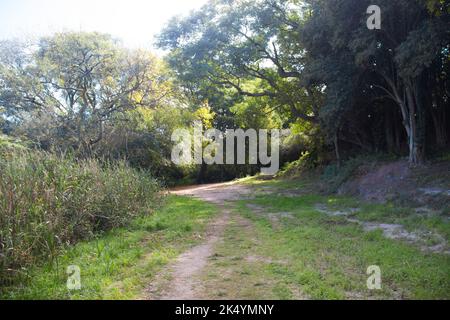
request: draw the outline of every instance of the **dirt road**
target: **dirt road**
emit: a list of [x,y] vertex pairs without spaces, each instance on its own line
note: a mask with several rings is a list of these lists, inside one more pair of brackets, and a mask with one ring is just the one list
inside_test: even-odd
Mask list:
[[247,187],[230,183],[220,183],[218,184],[212,184],[179,188],[170,192],[172,194],[195,197],[216,204],[221,212],[218,216],[207,228],[205,239],[203,243],[192,248],[180,255],[175,262],[168,267],[164,272],[157,276],[155,280],[150,286],[148,290],[149,294],[148,299],[174,300],[177,299],[185,300],[205,298],[204,285],[200,279],[208,260],[214,253],[214,246],[219,242],[223,241],[223,232],[225,228],[230,222],[230,210],[226,208],[227,202],[248,198],[251,194],[251,189]]

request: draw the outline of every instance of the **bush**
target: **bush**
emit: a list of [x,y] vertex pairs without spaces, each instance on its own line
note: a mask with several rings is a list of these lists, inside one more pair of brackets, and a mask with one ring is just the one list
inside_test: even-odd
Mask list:
[[136,216],[150,214],[160,201],[159,183],[146,172],[132,169],[124,162],[110,163],[102,163],[96,160],[75,160],[70,157],[23,149],[0,147],[0,284],[21,274],[26,273],[26,268],[42,259],[48,259],[52,261],[59,255],[61,249],[80,240],[89,238],[98,233],[115,227],[124,226]]
[[315,167],[313,162],[311,153],[307,152],[303,152],[298,160],[285,164],[282,170],[276,175],[279,177],[294,178],[299,177],[307,171],[312,171]]

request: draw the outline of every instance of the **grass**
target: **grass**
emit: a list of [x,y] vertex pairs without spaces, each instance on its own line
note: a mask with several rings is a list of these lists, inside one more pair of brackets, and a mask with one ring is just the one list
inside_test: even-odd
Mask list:
[[202,278],[203,287],[208,299],[233,299],[237,300],[248,299],[260,300],[261,299],[289,299],[302,297],[294,294],[290,289],[289,285],[281,278],[271,272],[269,265],[276,265],[280,262],[266,260],[265,257],[258,255],[256,248],[258,248],[259,235],[253,226],[248,224],[248,222],[237,215],[234,215],[224,233],[223,237],[224,241],[219,242],[215,249],[215,253],[209,258],[208,265]]
[[126,226],[134,217],[151,214],[158,206],[160,201],[160,183],[147,172],[134,169],[122,161],[108,163],[95,160],[77,160],[70,156],[60,155],[34,150],[13,148],[0,146],[0,285],[14,281],[26,276],[29,267],[42,261],[55,259],[64,247],[93,237],[97,234],[117,227]]
[[397,205],[391,202],[383,204],[366,202],[351,197],[337,196],[319,197],[316,202],[323,202],[331,210],[344,210],[351,208],[359,209],[348,216],[363,221],[396,224],[401,224],[409,231],[422,231],[435,233],[439,234],[446,239],[450,239],[450,224],[448,221],[448,214],[442,214],[442,212],[437,211],[429,215],[417,214],[414,208]]
[[[409,229],[423,228],[438,232],[448,241],[449,230],[448,221],[439,215],[419,218],[407,208],[397,206],[366,203],[350,197],[317,195],[313,193],[286,197],[278,194],[259,194],[256,190],[254,200],[240,200],[226,204],[231,210],[230,221],[201,275],[202,291],[207,298],[222,299],[450,299],[450,255],[423,252],[418,245],[385,238],[380,230],[366,232],[357,224],[349,222],[343,216],[330,216],[317,210],[316,204],[322,204],[331,210],[360,209],[351,216],[364,221],[402,223]],[[217,206],[187,197],[169,196],[165,207],[152,215],[135,219],[130,227],[113,230],[94,240],[80,243],[69,249],[54,262],[32,268],[28,282],[22,285],[5,288],[0,298],[18,299],[133,299],[145,297],[145,289],[165,266],[182,252],[202,241],[200,236],[211,219],[218,211]],[[244,182],[261,191],[264,186],[275,191],[286,191],[308,185],[298,181],[266,181],[248,179]],[[78,265],[81,270],[81,290],[69,291],[66,287],[67,276],[65,272],[68,265]],[[367,268],[374,264],[381,268],[382,290],[367,290]],[[248,207],[249,202],[257,207]]]
[[5,135],[1,133],[0,134],[0,148],[7,148],[12,150],[15,149],[20,149],[22,150],[26,148],[26,143],[24,143],[18,139],[15,139],[11,137]]
[[[389,298],[446,299],[450,298],[450,257],[440,254],[424,253],[414,246],[398,241],[384,238],[380,230],[365,233],[360,226],[346,222],[343,217],[331,217],[317,211],[313,206],[318,203],[333,203],[337,206],[340,198],[330,198],[314,195],[301,196],[296,198],[271,195],[256,197],[252,203],[266,208],[267,212],[291,212],[292,218],[285,218],[281,228],[275,228],[268,215],[256,214],[245,205],[249,202],[240,201],[236,209],[238,213],[251,220],[260,240],[258,245],[254,247],[254,253],[266,257],[272,261],[285,261],[284,265],[271,263],[265,268],[270,270],[269,277],[282,279],[283,288],[296,287],[312,299],[373,298]],[[369,291],[366,286],[366,270],[369,265],[379,265],[382,271],[382,291]],[[353,199],[343,198],[341,205],[352,203]]]
[[[329,195],[322,195],[315,185],[317,179],[309,177],[304,178],[264,180],[257,177],[247,177],[236,182],[244,184],[254,187],[257,193],[269,189],[274,193],[288,191],[296,191],[300,195],[309,195],[311,200],[311,204],[324,203],[331,210],[345,210],[351,208],[357,208],[357,211],[348,216],[364,221],[385,223],[402,224],[408,231],[420,230],[438,233],[446,239],[450,239],[450,225],[448,222],[448,216],[449,212],[444,205],[440,210],[435,210],[434,214],[428,216],[426,215],[415,214],[415,208],[406,206],[391,202],[384,204],[372,203],[352,197]],[[271,200],[267,200],[266,205],[270,205]],[[285,201],[285,205],[289,206],[289,201]]]
[[[117,229],[108,232],[94,240],[82,242],[65,251],[55,262],[34,267],[29,273],[29,280],[22,284],[10,287],[2,288],[1,299],[130,299],[141,298],[143,290],[149,284],[156,273],[181,252],[199,241],[199,236],[204,230],[207,223],[216,211],[214,206],[192,198],[169,196],[165,207],[152,215],[135,219],[130,227]],[[70,265],[78,265],[81,270],[81,290],[69,291],[66,286],[67,277],[66,268]]]
[[[321,204],[331,211],[357,209],[348,217],[369,222],[400,224],[410,231],[437,234],[448,242],[450,238],[450,225],[447,216],[438,210],[429,216],[417,214],[414,209],[390,203],[384,204],[369,203],[352,197],[321,195],[311,191],[304,192],[311,182],[307,179],[285,180],[264,180],[257,178],[246,178],[238,182],[254,187],[257,195],[253,201],[238,201],[235,210],[236,214],[250,221],[252,233],[232,225],[226,232],[228,241],[219,247],[219,256],[242,257],[232,262],[223,257],[219,264],[211,263],[208,268],[212,278],[225,272],[229,268],[236,270],[226,277],[232,279],[220,288],[223,295],[225,291],[238,299],[247,296],[256,298],[287,299],[307,297],[317,299],[450,299],[450,256],[443,254],[422,252],[421,248],[423,244],[431,246],[437,243],[433,237],[414,244],[385,238],[381,229],[367,232],[357,224],[349,222],[342,216],[330,216],[316,209],[316,205]],[[382,290],[368,290],[366,284],[368,276],[366,272],[370,265],[380,265],[382,273]],[[298,196],[282,196],[282,194],[294,190],[302,191]],[[245,257],[251,255],[260,257],[259,261],[247,262]],[[277,213],[281,213],[276,224],[272,219]],[[260,279],[264,285],[256,286],[255,279]],[[245,272],[246,281],[242,281],[240,271]],[[248,207],[249,202],[257,207]],[[266,194],[268,189],[274,194]],[[249,238],[258,240],[249,242]]]

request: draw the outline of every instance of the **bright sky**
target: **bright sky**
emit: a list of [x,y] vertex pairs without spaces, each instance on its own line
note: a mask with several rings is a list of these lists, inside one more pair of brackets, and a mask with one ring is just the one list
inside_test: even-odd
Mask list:
[[138,47],[151,48],[154,37],[172,16],[179,15],[187,15],[191,10],[200,8],[208,0],[0,0],[0,39],[44,36],[55,32],[72,30],[77,31],[97,31],[111,34],[122,39],[125,45],[134,48]]

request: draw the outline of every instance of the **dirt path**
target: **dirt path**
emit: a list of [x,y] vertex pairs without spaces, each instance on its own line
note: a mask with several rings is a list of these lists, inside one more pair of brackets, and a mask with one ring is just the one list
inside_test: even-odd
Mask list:
[[210,202],[220,205],[224,205],[228,201],[234,201],[242,199],[248,199],[252,197],[252,189],[246,186],[242,185],[234,184],[229,182],[227,183],[223,183],[211,184],[178,188],[171,191],[172,194],[188,196],[191,196]]
[[[340,206],[338,201],[335,209],[325,197],[290,199],[298,196],[299,188],[295,186],[295,194],[287,188],[249,186],[230,183],[223,183],[180,188],[171,191],[172,194],[195,197],[217,205],[217,213],[213,221],[207,226],[203,240],[200,244],[187,250],[155,276],[144,297],[152,300],[163,299],[202,300],[289,299],[332,298],[367,299],[378,298],[401,299],[414,296],[414,289],[421,293],[425,288],[411,287],[402,280],[394,278],[379,291],[367,290],[366,268],[358,262],[367,259],[367,264],[389,257],[392,261],[383,267],[394,273],[400,267],[407,276],[416,277],[416,263],[426,276],[435,273],[435,283],[441,283],[445,277],[448,260],[428,252],[424,256],[405,246],[410,234],[403,231],[403,227],[383,220],[381,214],[379,222],[368,221],[352,216],[364,208]],[[273,198],[273,206],[257,195],[283,194],[281,199]],[[447,296],[447,294],[430,290],[430,296]],[[370,237],[362,231],[371,232],[380,228],[383,234],[371,233]],[[390,242],[377,238],[382,236],[395,241]],[[373,249],[369,257],[364,256],[369,248]],[[396,240],[406,242],[398,245]],[[403,261],[409,262],[406,266]]]
[[158,275],[148,289],[148,299],[155,300],[179,300],[201,299],[205,296],[202,292],[203,286],[200,279],[203,271],[208,262],[208,258],[213,254],[214,248],[217,243],[222,240],[224,230],[229,223],[230,219],[230,211],[225,208],[226,201],[233,201],[249,197],[251,190],[244,186],[225,183],[207,185],[186,187],[171,191],[172,194],[188,196],[192,196],[203,200],[217,204],[221,211],[218,217],[207,227],[206,238],[203,243],[192,248],[180,255],[175,262],[168,267],[165,272]]

